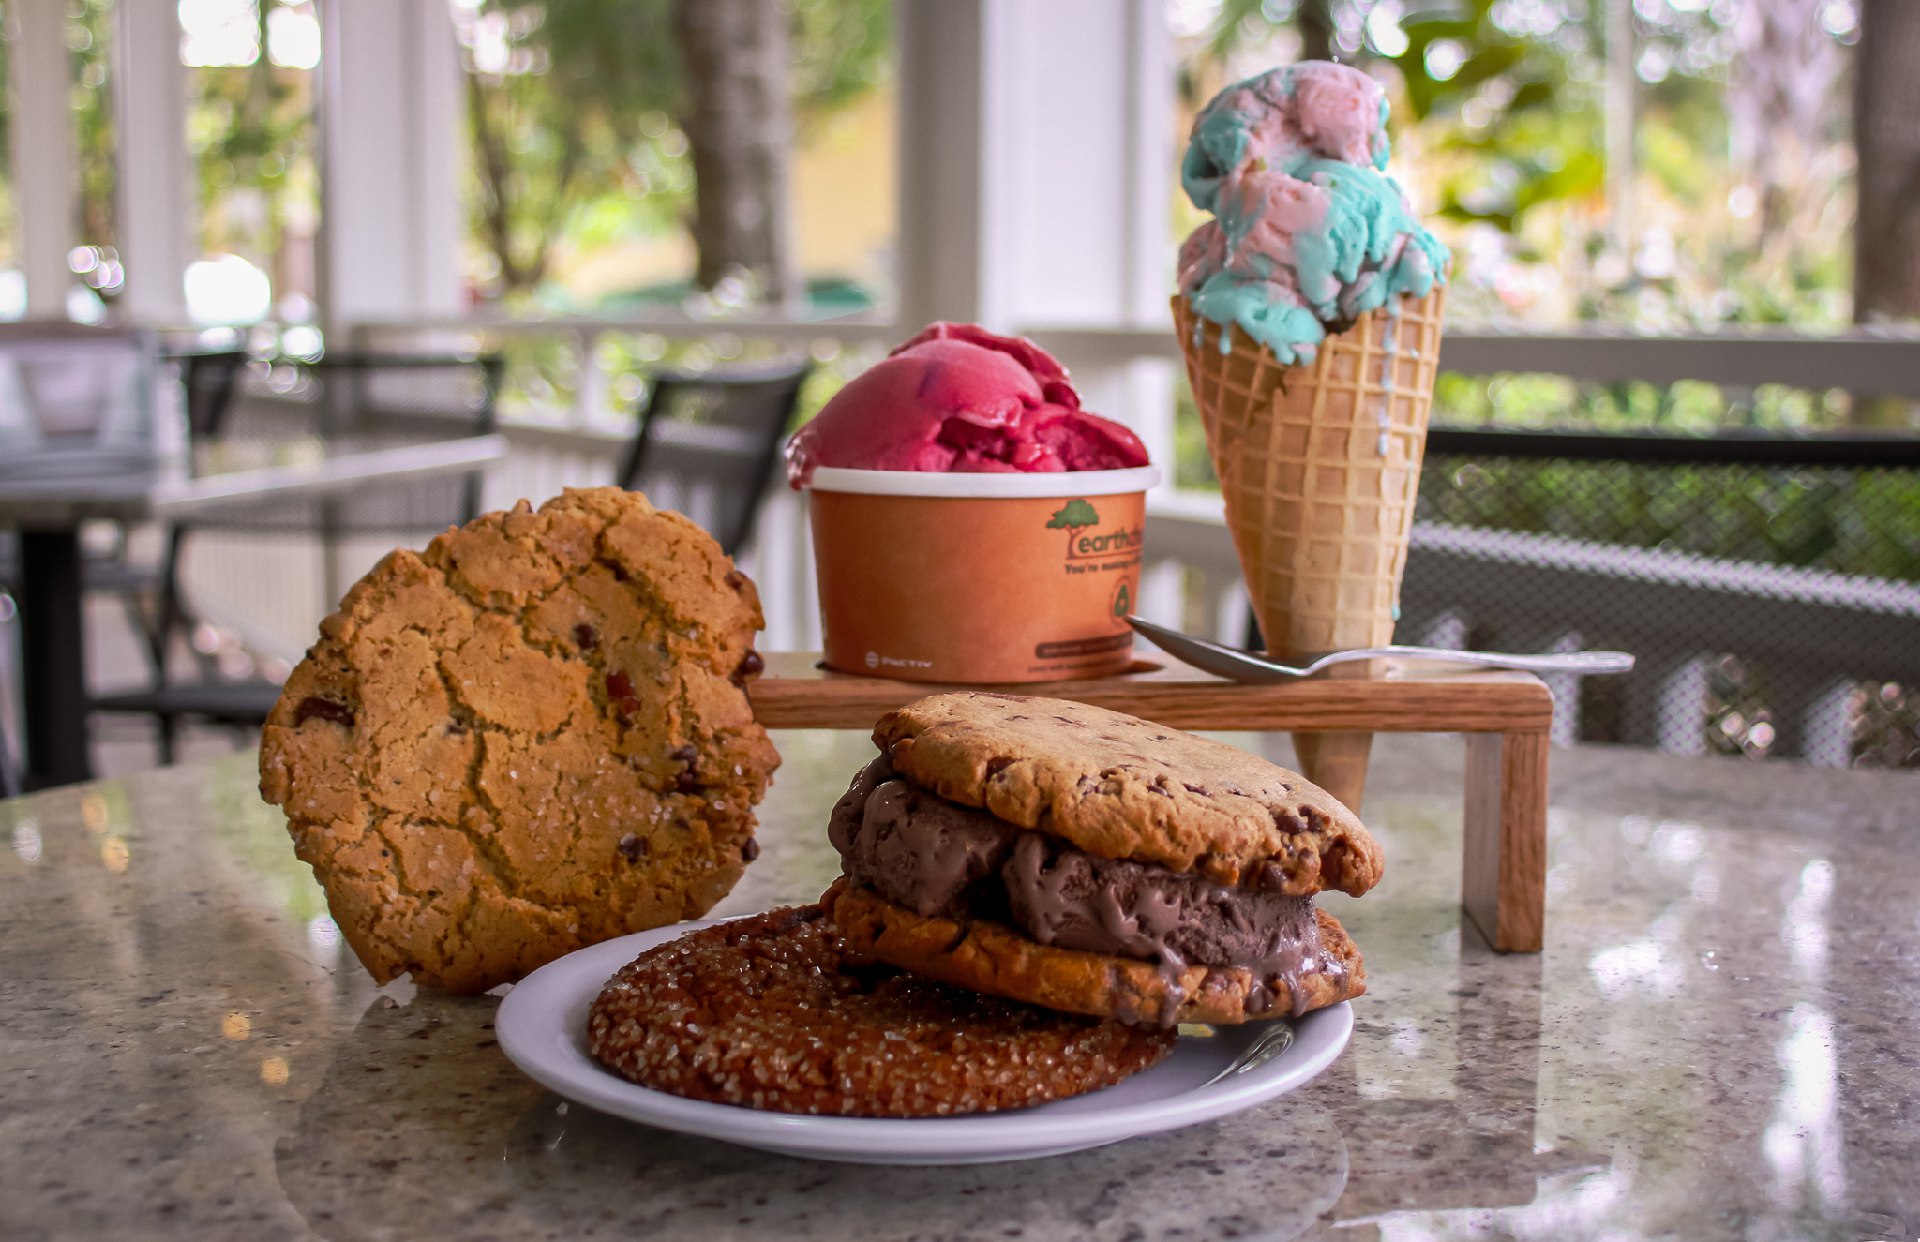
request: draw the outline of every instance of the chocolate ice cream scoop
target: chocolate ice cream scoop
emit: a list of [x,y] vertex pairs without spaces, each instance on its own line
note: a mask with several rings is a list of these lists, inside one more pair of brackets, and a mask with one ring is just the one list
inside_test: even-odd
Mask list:
[[1365,972],[1359,953],[1338,921],[1311,900],[1329,887],[1358,896],[1379,880],[1380,847],[1352,813],[1302,777],[1243,751],[1141,719],[1067,700],[954,691],[922,699],[883,716],[874,732],[882,754],[859,772],[831,812],[828,835],[842,856],[844,873],[821,898],[823,907],[857,951],[915,974],[1051,1008],[1151,1025],[1246,1022],[1337,1004],[1365,992]]
[[829,831],[850,880],[923,917],[1001,919],[1043,945],[1120,956],[1177,969],[1192,964],[1240,966],[1292,983],[1304,969],[1333,969],[1321,948],[1310,900],[1257,889],[1222,886],[1196,874],[1179,874],[1155,865],[1089,855],[1044,834],[1016,827],[980,810],[947,801],[895,773],[885,757],[863,769],[831,813]]

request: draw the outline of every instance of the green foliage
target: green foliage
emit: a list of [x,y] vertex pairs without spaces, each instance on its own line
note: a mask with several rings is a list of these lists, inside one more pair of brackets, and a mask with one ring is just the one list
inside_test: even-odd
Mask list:
[[[486,0],[462,19],[474,159],[476,232],[485,247],[482,282],[490,296],[526,299],[544,283],[560,239],[588,248],[673,230],[687,217],[695,190],[686,137],[675,120],[687,106],[684,67],[674,30],[675,0]],[[795,105],[803,124],[846,105],[880,80],[890,45],[890,7],[885,0],[793,0]],[[504,33],[504,47],[481,59],[473,32],[484,25]]]
[[1920,482],[1909,472],[1727,466],[1656,466],[1600,461],[1506,461],[1435,459],[1423,475],[1419,519],[1466,526],[1556,535],[1584,541],[1684,551],[1723,559],[1816,568],[1841,573],[1920,582]]
[[[1613,320],[1657,331],[1753,321],[1836,327],[1849,319],[1851,196],[1847,85],[1832,63],[1842,49],[1798,46],[1732,73],[1738,4],[1633,4],[1630,17],[1632,73],[1609,88],[1610,6],[1586,0],[1412,0],[1394,6],[1368,0],[1223,0],[1216,21],[1183,66],[1183,83],[1196,105],[1199,81],[1286,59],[1330,30],[1332,53],[1366,68],[1394,86],[1396,173],[1434,213],[1443,239],[1456,248],[1456,274],[1450,310],[1466,320]],[[1787,98],[1825,114],[1818,138],[1782,137],[1769,110]],[[1632,123],[1632,168],[1607,169],[1608,111]],[[1731,113],[1743,110],[1759,141],[1736,142]],[[1610,203],[1608,191],[1628,191],[1631,204]]]
[[[320,209],[314,71],[276,66],[268,58],[267,19],[273,6],[264,2],[259,8],[259,58],[251,65],[189,68],[188,143],[198,181],[198,245],[205,253],[235,253],[271,273],[294,230],[310,234]],[[276,279],[276,294],[289,293]]]
[[1505,373],[1488,377],[1442,373],[1436,381],[1434,421],[1445,425],[1616,431],[1652,428],[1673,431],[1707,433],[1733,427],[1800,432],[1848,423],[1853,400],[1843,391],[1812,392],[1769,383],[1744,392],[1702,382],[1593,384],[1549,374]]
[[655,191],[685,195],[692,188],[683,139],[668,143],[666,112],[683,93],[680,60],[673,52],[670,0],[492,0],[462,20],[475,31],[491,25],[501,38],[484,58],[477,39],[467,40],[468,108],[474,155],[476,231],[487,249],[486,284],[498,294],[530,292],[544,280],[557,237],[586,220],[592,241],[603,243],[635,228],[660,227],[671,214],[644,215]]
[[1605,177],[1600,116],[1583,81],[1581,52],[1596,36],[1588,24],[1570,16],[1552,39],[1522,33],[1501,22],[1499,0],[1457,0],[1453,4],[1416,11],[1399,24],[1407,46],[1395,56],[1380,58],[1398,72],[1411,121],[1428,123],[1436,131],[1435,154],[1455,157],[1440,185],[1440,214],[1464,222],[1484,221],[1511,233],[1528,212],[1545,204],[1590,198],[1603,188]]
[[[652,377],[663,370],[701,372],[713,367],[767,363],[791,358],[787,347],[774,341],[718,334],[707,338],[671,338],[655,333],[601,333],[594,338],[594,361],[606,387],[605,412],[616,426],[631,422]],[[500,400],[501,409],[520,420],[565,419],[578,398],[583,359],[575,342],[564,335],[539,334],[481,335],[479,348],[502,354],[505,364]],[[795,427],[810,418],[850,378],[878,359],[876,355],[821,347],[797,405]]]
[[108,83],[114,33],[112,0],[80,0],[69,7],[67,39],[70,55],[70,68],[78,89],[73,93],[81,201],[81,242],[106,248],[115,244],[115,128]]
[[1046,524],[1046,529],[1064,529],[1070,532],[1097,524],[1099,520],[1097,512],[1089,502],[1084,499],[1075,499],[1051,515],[1050,519]]
[[[1722,558],[1813,567],[1843,573],[1920,581],[1920,482],[1909,472],[1705,466],[1668,467],[1609,462],[1431,459],[1422,478],[1420,519],[1634,546],[1673,548]],[[1845,422],[1850,399],[1839,391],[1819,393],[1769,384],[1744,392],[1699,382],[1594,384],[1540,374],[1504,374],[1491,377],[1441,376],[1436,387],[1435,421],[1450,425],[1628,431],[1649,429],[1702,434],[1733,428],[1800,432]]]
[[882,82],[888,70],[892,32],[892,0],[790,0],[794,21],[792,73],[795,101],[803,126],[850,104]]
[[1191,388],[1182,368],[1176,384],[1174,435],[1175,461],[1173,469],[1175,487],[1214,491],[1219,485],[1205,437],[1205,431],[1192,395]]

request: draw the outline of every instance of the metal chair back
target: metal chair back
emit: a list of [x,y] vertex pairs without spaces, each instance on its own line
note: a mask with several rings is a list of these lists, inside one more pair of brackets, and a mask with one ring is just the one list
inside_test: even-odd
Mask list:
[[639,411],[637,434],[616,478],[621,486],[645,491],[656,504],[685,513],[710,531],[729,555],[736,554],[750,537],[763,500],[780,461],[782,446],[812,364],[802,361],[708,373],[663,372],[655,377]]
[[[280,455],[324,451],[332,445],[393,446],[478,435],[492,431],[502,363],[497,356],[330,354],[320,360],[277,363],[267,368],[261,383],[236,398],[216,392],[217,365],[203,363],[209,384],[197,408],[189,370],[189,414],[197,431],[196,453],[219,453],[268,464]],[[193,623],[181,586],[181,570],[189,540],[197,533],[217,531],[318,540],[322,596],[330,603],[341,595],[343,580],[335,553],[341,540],[367,534],[414,543],[477,515],[481,502],[481,479],[470,476],[411,480],[312,501],[279,501],[236,507],[170,529],[163,561],[154,642],[156,683],[146,690],[97,699],[93,710],[151,715],[157,720],[162,763],[171,762],[178,720],[190,717],[249,727],[262,722],[278,695],[278,684],[260,679],[228,680],[203,661],[196,678],[170,677],[166,658],[177,635]],[[231,363],[229,378],[245,363]]]

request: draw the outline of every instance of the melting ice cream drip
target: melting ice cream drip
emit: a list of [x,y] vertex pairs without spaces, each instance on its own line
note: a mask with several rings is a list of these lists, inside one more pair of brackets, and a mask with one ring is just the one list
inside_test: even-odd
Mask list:
[[[1388,456],[1390,451],[1389,433],[1391,425],[1391,412],[1397,389],[1398,353],[1398,332],[1402,310],[1402,297],[1393,297],[1387,303],[1387,320],[1383,333],[1385,373],[1382,383],[1382,397],[1379,415],[1380,432],[1376,447],[1380,456]],[[1390,619],[1397,623],[1401,618],[1401,608],[1397,598],[1390,608]],[[1383,501],[1389,484],[1387,471],[1381,473]]]
[[[1392,407],[1396,391],[1397,375],[1397,340],[1402,301],[1397,297],[1389,300],[1387,307],[1387,321],[1383,332],[1382,343],[1384,348],[1382,395],[1378,416],[1379,433],[1376,445],[1377,455],[1387,457],[1390,449],[1389,437]],[[1383,492],[1386,485],[1384,473],[1382,478]]]

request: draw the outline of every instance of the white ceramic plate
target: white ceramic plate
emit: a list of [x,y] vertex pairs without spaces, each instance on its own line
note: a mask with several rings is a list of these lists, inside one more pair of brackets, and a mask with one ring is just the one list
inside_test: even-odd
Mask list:
[[618,1117],[792,1156],[870,1164],[939,1165],[1019,1160],[1070,1152],[1219,1118],[1295,1090],[1332,1064],[1351,1036],[1353,1017],[1346,1003],[1306,1015],[1291,1024],[1270,1023],[1220,1029],[1213,1037],[1184,1037],[1161,1064],[1101,1091],[1028,1109],[955,1118],[889,1119],[802,1116],[692,1100],[637,1086],[598,1066],[586,1049],[586,1019],[590,1005],[611,976],[645,949],[712,923],[707,920],[658,929],[588,947],[541,968],[511,990],[498,1009],[496,1032],[505,1055],[536,1082],[571,1100]]

